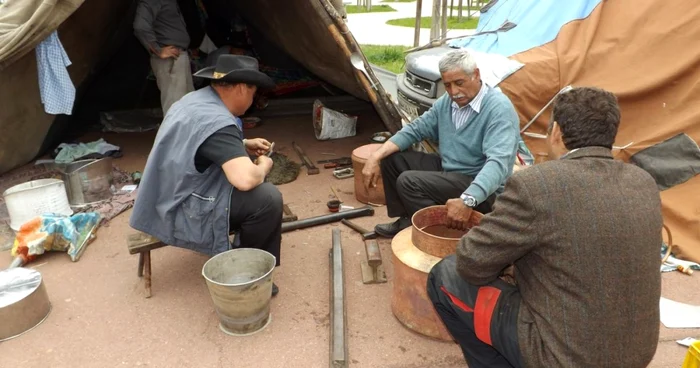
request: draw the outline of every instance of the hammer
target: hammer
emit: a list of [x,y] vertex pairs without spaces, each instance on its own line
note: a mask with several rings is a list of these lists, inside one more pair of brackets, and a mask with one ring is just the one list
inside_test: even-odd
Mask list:
[[367,230],[352,222],[346,219],[342,219],[341,222],[355,231],[361,234],[363,241],[366,240],[375,239],[378,237],[377,236],[376,232],[372,231],[367,231]]

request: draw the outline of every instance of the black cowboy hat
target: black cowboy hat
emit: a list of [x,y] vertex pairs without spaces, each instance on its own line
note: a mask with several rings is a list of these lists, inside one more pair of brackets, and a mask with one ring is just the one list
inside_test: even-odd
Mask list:
[[194,76],[217,81],[221,81],[235,83],[245,83],[258,86],[263,89],[272,89],[275,85],[274,81],[267,75],[259,71],[259,67],[257,59],[247,56],[226,54],[218,57],[217,61],[215,66],[205,68],[195,73]]

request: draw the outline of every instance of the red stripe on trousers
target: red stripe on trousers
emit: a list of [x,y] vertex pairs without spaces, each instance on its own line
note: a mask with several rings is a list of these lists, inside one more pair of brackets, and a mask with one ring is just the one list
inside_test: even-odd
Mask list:
[[497,288],[489,286],[485,286],[479,288],[474,309],[474,327],[477,338],[488,345],[492,346],[491,334],[490,333],[491,322],[495,307],[501,292],[501,290]]
[[449,292],[448,292],[444,286],[441,286],[441,290],[449,297],[453,304],[454,304],[459,308],[466,312],[475,312],[473,311],[475,310],[468,306],[462,301],[458,298]]

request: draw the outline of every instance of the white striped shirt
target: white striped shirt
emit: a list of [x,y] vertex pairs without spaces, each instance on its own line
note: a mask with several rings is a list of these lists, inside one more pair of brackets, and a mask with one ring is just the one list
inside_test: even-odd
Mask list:
[[456,102],[452,101],[452,119],[456,129],[460,129],[472,116],[474,114],[479,114],[482,102],[488,90],[486,83],[482,82],[481,88],[477,94],[470,103],[460,108]]

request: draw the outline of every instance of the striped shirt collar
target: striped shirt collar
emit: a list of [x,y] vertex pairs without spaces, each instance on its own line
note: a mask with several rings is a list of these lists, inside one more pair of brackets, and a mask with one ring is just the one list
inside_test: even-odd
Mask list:
[[[482,81],[480,90],[479,91],[469,104],[464,106],[465,107],[470,106],[477,114],[481,112],[480,111],[481,105],[485,96],[488,92],[488,88],[486,84]],[[460,109],[459,105],[456,102],[452,101],[452,107],[455,109]]]

